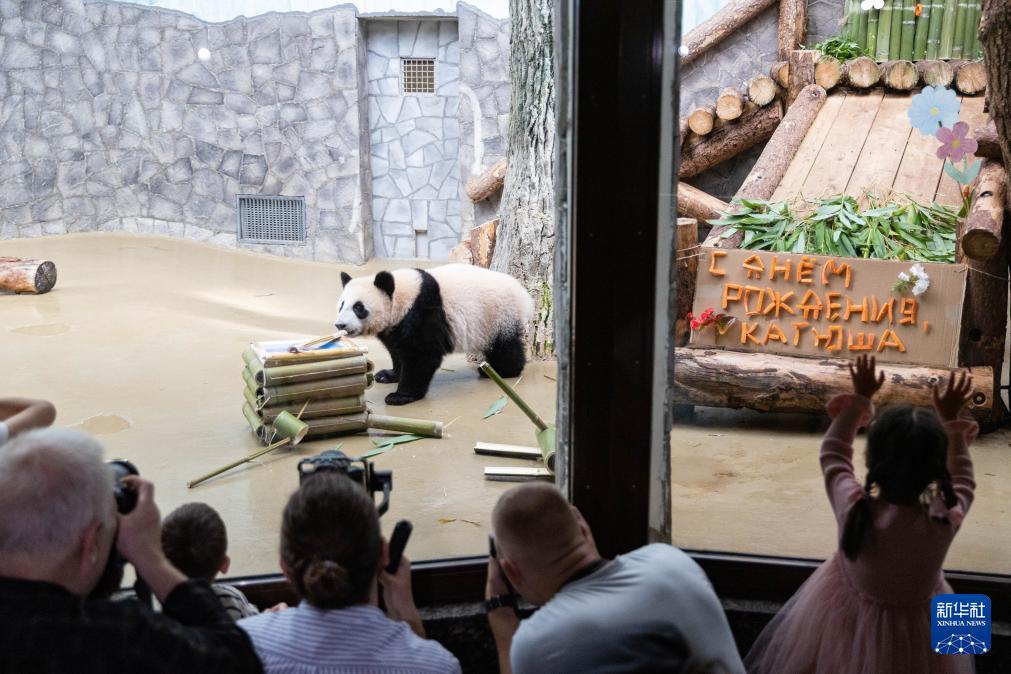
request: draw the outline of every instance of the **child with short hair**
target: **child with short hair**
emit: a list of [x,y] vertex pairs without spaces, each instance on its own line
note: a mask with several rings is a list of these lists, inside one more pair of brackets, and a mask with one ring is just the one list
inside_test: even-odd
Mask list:
[[959,415],[971,394],[971,378],[952,373],[943,392],[934,386],[934,411],[905,405],[890,408],[870,424],[866,448],[867,477],[863,486],[855,479],[852,462],[854,434],[875,416],[871,398],[883,383],[886,375],[875,376],[875,359],[862,356],[850,368],[855,393],[835,396],[827,406],[833,420],[821,446],[820,458],[826,489],[840,531],[838,552],[820,566],[762,632],[744,662],[750,674],[882,672],[955,673],[975,671],[972,655],[938,655],[932,650],[930,608],[933,595],[953,593],[943,574],[944,558],[973,500],[975,485],[968,447],[979,432],[977,423]]
[[229,585],[213,583],[214,578],[220,573],[227,573],[231,561],[227,553],[227,535],[225,525],[219,514],[209,505],[202,503],[188,503],[176,509],[165,518],[162,525],[162,546],[165,554],[171,563],[189,578],[200,578],[211,582],[213,589],[229,615],[235,620],[258,614],[259,610],[237,589]]

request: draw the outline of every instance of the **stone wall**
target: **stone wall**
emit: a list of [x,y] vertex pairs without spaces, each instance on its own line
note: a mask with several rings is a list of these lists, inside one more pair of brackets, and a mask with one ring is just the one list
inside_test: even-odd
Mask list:
[[[271,15],[210,25],[178,12],[108,2],[1,0],[0,17],[0,238],[92,230],[148,231],[236,246],[236,194],[305,195],[309,235],[307,246],[248,246],[297,257],[364,262],[371,254],[371,236],[363,227],[369,209],[357,207],[362,191],[360,72],[357,17],[354,7],[345,5],[311,14]],[[197,58],[201,47],[210,50],[209,60]]]
[[474,205],[462,190],[462,186],[472,177],[506,157],[510,103],[509,68],[509,21],[496,19],[473,6],[460,2],[458,6],[460,50],[460,175],[461,179],[460,206],[461,225],[464,232],[497,216],[500,195],[496,195]]
[[[712,105],[722,89],[731,86],[742,87],[747,80],[759,74],[767,74],[777,57],[778,8],[774,5],[700,58],[681,70],[680,110],[683,116],[699,105]],[[690,180],[692,184],[715,196],[728,199],[736,192],[761,152],[760,146]],[[813,44],[840,33],[845,0],[809,0],[808,43]]]

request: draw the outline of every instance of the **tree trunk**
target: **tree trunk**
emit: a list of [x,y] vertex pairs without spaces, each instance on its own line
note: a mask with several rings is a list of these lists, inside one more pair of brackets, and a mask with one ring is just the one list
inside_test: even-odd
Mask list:
[[[684,404],[736,408],[747,408],[769,412],[822,412],[828,400],[835,395],[852,392],[852,383],[848,368],[849,360],[841,359],[792,357],[767,354],[684,348],[676,348],[675,353],[674,401]],[[879,368],[886,373],[885,383],[875,398],[875,405],[880,409],[897,403],[928,407],[932,406],[932,389],[935,383],[946,381],[948,370],[915,366],[882,363]],[[972,396],[969,406],[970,411],[979,418],[988,421],[993,400],[994,380],[993,372],[988,366],[972,369]]]
[[[690,327],[686,316],[691,310],[694,298],[699,256],[698,239],[698,224],[696,219],[679,217],[677,221],[675,263],[677,274],[676,296],[677,300],[677,311],[675,327],[675,334],[676,344],[680,346],[687,343],[690,333]],[[679,184],[679,193],[682,188]]]
[[925,85],[934,86],[946,87],[950,86],[954,78],[954,70],[948,62],[940,60],[924,60],[916,62],[916,68],[922,80]]
[[782,107],[777,100],[769,105],[744,116],[739,120],[728,124],[714,131],[694,144],[686,146],[682,151],[682,160],[679,177],[683,178],[696,175],[770,138],[782,118]]
[[[827,98],[826,90],[813,83],[804,89],[794,105],[788,110],[750,172],[736,194],[735,198],[760,199],[765,200],[771,198]],[[715,226],[709,234],[704,245],[723,248],[738,248],[743,238],[743,232],[737,232],[726,238],[721,238],[727,227]]]
[[962,250],[967,257],[979,260],[987,260],[995,256],[1001,246],[1005,207],[1005,192],[1008,179],[1008,175],[1001,161],[985,160],[976,184],[976,195],[971,212],[964,222],[960,239]]
[[55,265],[50,261],[23,259],[12,257],[0,257],[0,290],[18,293],[28,293],[43,294],[52,289],[57,279],[57,271]]
[[894,60],[886,62],[881,65],[881,79],[884,85],[891,89],[901,91],[910,91],[919,83],[919,74],[915,66],[911,61],[903,60]]
[[486,170],[480,175],[473,178],[465,185],[465,190],[469,198],[476,203],[487,198],[499,190],[502,189],[507,169],[507,164],[506,160],[502,160]]
[[804,87],[815,82],[815,64],[821,53],[815,50],[793,50],[789,56],[789,82],[786,105],[788,109],[795,101]]
[[764,76],[757,76],[748,81],[747,85],[748,93],[748,99],[760,107],[767,105],[775,99],[779,91],[777,84],[771,78]]
[[534,323],[528,327],[528,343],[533,357],[548,357],[554,354],[553,316],[554,200],[555,83],[553,53],[553,3],[548,0],[510,0],[510,53],[511,97],[508,142],[508,166],[502,200],[493,269],[510,274],[522,283],[535,300]]
[[843,66],[843,79],[845,83],[852,87],[862,89],[873,87],[880,79],[880,69],[877,63],[871,58],[862,56],[847,62]]
[[[962,61],[954,63],[954,80],[955,88],[961,93],[965,95],[976,95],[981,93],[986,89],[987,83],[987,74],[986,67],[983,63],[975,61]],[[1003,67],[1007,68],[1006,62]]]
[[715,14],[685,35],[682,41],[682,46],[688,51],[681,59],[681,65],[684,66],[694,61],[728,36],[736,32],[763,11],[774,4],[777,0],[732,0]]
[[[1011,68],[1007,68],[1011,60],[1011,4],[1004,0],[983,0],[982,9],[982,16],[979,33],[984,52],[984,61],[988,86],[989,112],[995,124],[996,135],[1005,168],[1011,169]],[[1006,207],[1011,211],[1011,188],[1005,190]]]
[[778,59],[787,59],[792,51],[796,50],[806,41],[807,23],[807,8],[808,0],[780,0],[779,5],[778,30]]
[[704,222],[711,219],[716,219],[720,217],[719,211],[730,211],[731,205],[686,183],[679,182],[677,194],[677,211],[679,218],[693,218]]

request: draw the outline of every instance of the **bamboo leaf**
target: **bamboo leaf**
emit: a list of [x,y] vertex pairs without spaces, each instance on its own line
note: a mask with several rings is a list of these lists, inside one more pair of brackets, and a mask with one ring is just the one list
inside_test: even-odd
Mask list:
[[492,403],[492,404],[486,411],[483,416],[485,420],[501,412],[508,403],[508,399],[504,396],[503,396]]
[[377,446],[381,446],[402,444],[422,439],[421,436],[410,434],[406,434],[390,438],[386,437],[373,439],[373,444]]

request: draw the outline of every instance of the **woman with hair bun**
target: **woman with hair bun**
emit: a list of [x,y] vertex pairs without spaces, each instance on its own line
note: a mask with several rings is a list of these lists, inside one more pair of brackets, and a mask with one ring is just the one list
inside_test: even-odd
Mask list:
[[[387,574],[388,545],[381,535],[375,504],[360,486],[341,474],[321,473],[306,480],[290,498],[284,510],[281,535],[281,569],[303,601],[295,608],[251,617],[238,622],[250,636],[267,673],[386,674],[413,672],[437,674],[461,672],[459,662],[438,643],[426,639],[411,591],[409,560],[404,556],[395,574]],[[382,584],[389,617],[378,608],[378,583]]]

